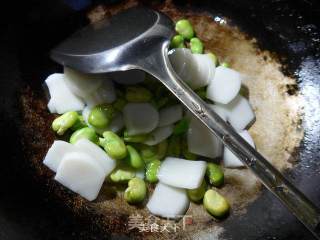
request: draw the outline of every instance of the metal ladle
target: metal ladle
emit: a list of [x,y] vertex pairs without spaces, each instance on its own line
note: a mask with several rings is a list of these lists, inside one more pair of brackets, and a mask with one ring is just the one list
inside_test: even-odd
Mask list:
[[316,238],[320,239],[320,210],[309,200],[259,153],[240,137],[234,129],[223,120],[196,95],[174,72],[167,55],[170,40],[174,33],[173,23],[167,16],[146,8],[132,8],[111,18],[87,26],[63,42],[51,51],[51,57],[57,62],[65,66],[87,73],[102,73],[135,69],[140,69],[152,75],[160,81],[204,124],[246,165],[275,196],[279,198],[282,202],[313,234]]

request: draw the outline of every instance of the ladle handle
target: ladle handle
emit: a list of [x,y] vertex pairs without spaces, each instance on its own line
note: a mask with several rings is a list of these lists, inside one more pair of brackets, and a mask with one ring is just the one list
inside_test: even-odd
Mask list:
[[257,177],[262,182],[264,186],[272,192],[313,234],[318,239],[320,239],[320,210],[300,191],[291,183],[259,153],[252,147],[228,124],[222,119],[196,94],[177,76],[172,68],[167,55],[168,49],[168,41],[162,47],[161,54],[153,54],[154,58],[152,62],[158,64],[151,64],[146,68],[148,72],[160,80],[194,115],[211,131],[222,141],[224,145],[230,149]]

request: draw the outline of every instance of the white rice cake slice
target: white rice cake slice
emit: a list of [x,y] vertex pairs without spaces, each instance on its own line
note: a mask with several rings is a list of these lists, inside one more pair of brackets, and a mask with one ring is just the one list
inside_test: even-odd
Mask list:
[[75,144],[75,145],[79,150],[80,151],[85,153],[89,155],[101,166],[103,170],[106,175],[109,175],[116,165],[116,161],[113,159],[104,151],[98,146],[87,139],[79,139]]
[[51,75],[45,80],[45,82],[49,90],[50,96],[50,100],[48,104],[48,108],[51,113],[55,113],[62,114],[69,111],[81,111],[84,107],[84,103],[81,99],[71,92],[66,83],[65,78],[63,74],[56,73]]
[[159,182],[156,187],[147,205],[148,210],[154,215],[166,218],[170,218],[174,219],[181,218],[185,214],[189,207],[190,203],[185,189],[177,188],[169,186],[160,182]]
[[92,157],[87,154],[80,152],[72,152],[74,153],[69,153],[64,156],[58,168],[56,173],[55,180],[72,191],[77,193],[86,199],[90,201],[96,199],[100,190],[105,179],[106,175],[102,168]]
[[74,145],[64,141],[58,140],[56,140],[49,149],[43,161],[44,164],[53,171],[56,172],[59,165],[63,157],[68,153],[74,152],[77,150],[75,146]]
[[162,163],[157,175],[160,182],[161,182],[174,187],[190,189],[194,189],[198,188],[201,184],[203,180],[205,173],[206,169],[206,165],[207,165],[205,161],[194,161],[171,157],[167,157]]

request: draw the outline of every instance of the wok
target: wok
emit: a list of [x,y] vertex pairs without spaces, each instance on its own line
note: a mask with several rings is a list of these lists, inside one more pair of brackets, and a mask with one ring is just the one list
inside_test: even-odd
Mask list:
[[[35,0],[21,3],[16,2],[6,7],[6,11],[10,11],[10,16],[1,21],[2,31],[0,37],[1,61],[0,65],[1,93],[0,121],[2,141],[2,165],[0,169],[0,239],[128,239],[141,236],[138,232],[126,232],[125,218],[115,215],[111,222],[101,222],[99,213],[93,212],[90,207],[79,206],[75,212],[68,200],[68,193],[64,198],[56,194],[59,186],[50,182],[50,175],[39,178],[39,168],[30,161],[31,156],[43,154],[48,146],[39,146],[43,149],[29,149],[30,143],[41,142],[36,133],[37,129],[32,129],[33,134],[26,135],[26,130],[31,127],[26,124],[22,111],[20,95],[28,88],[36,98],[43,95],[42,82],[50,73],[61,71],[61,67],[53,63],[49,57],[49,50],[72,32],[87,23],[86,12],[93,6],[99,4],[114,4],[119,1],[39,1]],[[320,200],[320,164],[319,160],[320,140],[320,30],[320,4],[312,0],[305,1],[265,0],[255,1],[235,0],[221,1],[173,1],[177,8],[211,12],[213,16],[225,16],[250,36],[255,37],[260,48],[269,50],[277,55],[284,67],[282,72],[297,79],[297,85],[289,85],[287,91],[288,95],[301,94],[303,101],[303,110],[302,125],[304,136],[300,145],[291,155],[297,162],[292,170],[286,172],[286,176],[314,202],[319,206]],[[259,198],[248,206],[246,214],[231,217],[222,222],[224,230],[219,239],[312,239],[311,234],[264,188]],[[146,5],[161,4],[161,1],[140,1]],[[41,108],[41,103],[34,101],[35,108]],[[35,115],[34,121],[43,120]],[[48,121],[41,124],[48,125]]]

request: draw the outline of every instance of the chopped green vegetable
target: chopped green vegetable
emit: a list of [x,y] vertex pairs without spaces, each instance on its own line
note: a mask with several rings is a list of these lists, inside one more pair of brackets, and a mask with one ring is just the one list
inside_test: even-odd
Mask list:
[[192,53],[202,54],[204,49],[204,47],[202,41],[198,38],[195,37],[191,39],[190,42],[190,48]]
[[230,209],[230,206],[226,199],[221,195],[217,192],[211,189],[207,191],[206,192],[203,199],[203,205],[206,210],[213,216],[217,218],[221,218],[225,216],[229,213]]
[[189,189],[187,190],[187,194],[190,200],[194,202],[198,202],[202,200],[207,189],[207,186],[206,181],[203,181],[201,185],[199,185],[201,186],[195,189]]
[[216,55],[211,52],[207,53],[210,58],[211,58],[215,65],[216,67],[218,64],[218,59]]
[[98,141],[98,137],[94,130],[92,128],[86,127],[84,128],[82,128],[76,131],[71,135],[70,140],[69,140],[71,144],[74,144],[79,140],[84,138],[89,140],[93,142],[93,143],[97,143]]
[[171,42],[170,47],[173,48],[183,48],[185,47],[184,40],[183,36],[179,35],[175,35],[171,40]]
[[167,155],[170,156],[175,157],[179,157],[181,153],[181,140],[179,136],[172,135],[169,139],[168,147],[167,151]]
[[125,145],[123,140],[116,134],[111,131],[107,131],[103,133],[103,138],[99,138],[99,143],[105,150],[109,156],[115,159],[123,159],[127,154],[127,149]]
[[144,102],[148,102],[151,100],[152,96],[151,92],[147,89],[143,87],[127,87],[126,92],[126,100],[129,102],[133,102],[137,103]]
[[95,106],[91,111],[88,117],[88,120],[89,124],[96,128],[105,128],[108,126],[112,119],[115,111],[114,112],[114,108],[109,104],[102,104]]
[[209,163],[207,164],[206,175],[210,183],[211,184],[216,187],[219,187],[223,185],[224,181],[224,174],[220,166],[214,163]]
[[134,178],[130,180],[128,184],[128,188],[125,191],[124,195],[124,199],[130,204],[136,204],[141,202],[145,199],[147,192],[146,184],[145,183],[142,179],[138,178]]
[[127,101],[123,98],[118,98],[113,104],[114,109],[118,111],[122,111],[124,107],[127,103]]
[[146,180],[151,183],[154,183],[158,181],[158,179],[157,174],[161,164],[161,161],[157,160],[153,160],[147,164],[146,169]]
[[116,168],[110,175],[110,180],[116,183],[120,183],[127,182],[135,177],[135,170],[132,169],[127,167],[119,167],[121,168]]
[[194,31],[191,23],[186,19],[181,19],[176,23],[175,28],[176,32],[180,34],[183,38],[187,39],[191,39],[194,35]]
[[136,149],[133,147],[129,145],[127,145],[127,150],[128,154],[126,160],[126,161],[128,164],[130,166],[136,169],[140,169],[140,168],[144,167],[144,162],[143,160]]
[[78,118],[78,113],[73,111],[69,111],[71,112],[67,112],[60,116],[55,119],[52,123],[52,128],[58,135],[62,135],[77,122]]
[[175,124],[173,131],[173,135],[181,135],[185,134],[188,130],[189,126],[189,120],[186,118],[182,118],[179,122]]
[[149,134],[144,134],[134,135],[130,136],[126,130],[125,130],[123,134],[124,141],[127,142],[139,143],[143,142],[148,138]]

